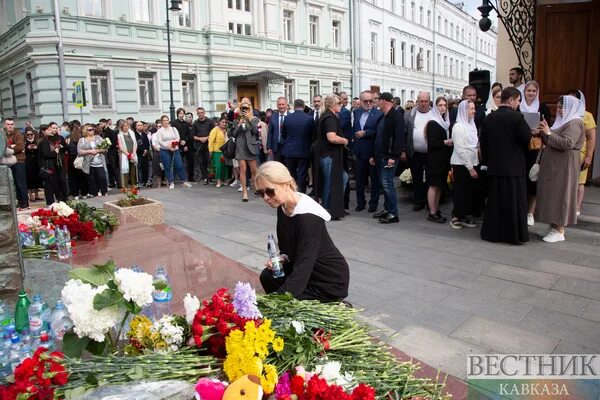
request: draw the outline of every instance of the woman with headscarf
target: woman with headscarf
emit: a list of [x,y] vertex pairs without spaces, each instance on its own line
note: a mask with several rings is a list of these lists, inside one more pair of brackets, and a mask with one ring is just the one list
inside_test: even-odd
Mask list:
[[[540,117],[540,121],[545,120],[550,124],[551,118],[551,114],[549,108],[545,103],[541,103],[539,99],[539,84],[534,81],[530,81],[525,84],[523,92],[524,96],[520,104],[519,109],[522,113],[539,113]],[[539,133],[536,129],[532,129],[532,137],[529,144],[529,150],[526,154],[526,166],[528,172],[536,161],[539,152],[542,146],[542,142]],[[531,181],[528,177],[527,181],[528,209],[527,222],[529,226],[533,226],[535,222],[533,214],[536,206],[536,182]]]
[[474,120],[476,110],[475,103],[471,100],[464,100],[459,103],[456,122],[452,131],[452,138],[454,147],[450,162],[452,166],[454,182],[454,194],[453,198],[454,202],[453,216],[449,224],[456,229],[460,229],[463,227],[476,227],[476,222],[472,219],[473,207],[473,194],[474,180],[478,178],[478,174],[475,168],[479,163],[478,150],[478,132]]
[[501,97],[502,87],[497,85],[493,87],[490,91],[490,96],[489,94],[488,100],[486,104],[486,115],[490,114],[492,112],[496,111],[500,105],[501,101]]
[[443,223],[447,222],[447,218],[441,215],[441,212],[438,207],[443,188],[447,185],[448,172],[450,168],[450,162],[451,148],[453,141],[449,137],[448,131],[449,127],[449,122],[447,110],[447,100],[441,96],[435,100],[436,107],[432,107],[433,119],[428,122],[425,127],[425,138],[427,142],[427,158],[426,179],[428,187],[427,199],[429,208],[428,220],[437,223]]
[[545,146],[541,157],[538,180],[538,199],[535,211],[535,219],[552,225],[550,231],[542,240],[551,243],[565,240],[564,227],[577,222],[576,212],[578,176],[580,169],[579,153],[583,145],[585,133],[581,112],[581,101],[573,96],[562,96],[559,100],[557,106],[556,120],[550,129],[546,120],[540,123],[542,139]]

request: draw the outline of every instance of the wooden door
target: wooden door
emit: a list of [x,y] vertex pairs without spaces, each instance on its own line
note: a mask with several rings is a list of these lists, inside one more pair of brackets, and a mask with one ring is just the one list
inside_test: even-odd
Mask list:
[[242,98],[246,97],[250,100],[254,109],[260,110],[260,107],[258,93],[258,85],[255,83],[239,83],[237,86],[237,94],[238,102],[240,102]]

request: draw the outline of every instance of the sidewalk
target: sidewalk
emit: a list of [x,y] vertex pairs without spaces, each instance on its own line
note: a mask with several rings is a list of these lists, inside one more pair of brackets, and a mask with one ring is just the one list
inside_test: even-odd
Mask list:
[[[448,224],[440,225],[426,221],[426,212],[412,213],[410,203],[400,199],[400,223],[387,226],[378,224],[365,211],[355,213],[341,221],[328,223],[328,228],[336,244],[349,263],[351,270],[350,302],[363,309],[362,316],[373,324],[397,334],[389,343],[403,352],[461,379],[466,379],[466,355],[470,353],[600,353],[600,233],[587,229],[567,228],[567,241],[551,245],[540,240],[546,226],[535,225],[531,230],[531,241],[521,247],[481,242],[478,229],[453,230]],[[179,229],[205,245],[259,272],[266,258],[266,235],[275,230],[275,212],[253,196],[248,203],[242,203],[240,194],[233,188],[196,185],[189,189],[143,191],[144,195],[166,203],[166,223]],[[596,213],[598,189],[592,188],[585,193],[591,201],[583,209],[586,214]],[[448,216],[450,205],[444,204],[441,211]]]

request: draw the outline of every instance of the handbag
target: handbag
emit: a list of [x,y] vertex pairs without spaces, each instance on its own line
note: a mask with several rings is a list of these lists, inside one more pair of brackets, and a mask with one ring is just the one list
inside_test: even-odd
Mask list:
[[236,148],[235,139],[231,136],[220,148],[220,150],[223,154],[224,157],[228,159],[234,159],[235,157],[235,152]]
[[538,136],[532,136],[530,140],[528,145],[528,149],[533,151],[534,150],[540,150],[542,147],[542,139]]
[[528,175],[530,180],[530,181],[535,182],[537,181],[539,176],[540,162],[541,156],[543,152],[543,149],[538,152],[538,155],[534,164],[531,168]]
[[74,166],[74,168],[82,170],[83,169],[83,165],[84,157],[80,155],[78,155],[75,159],[73,164]]

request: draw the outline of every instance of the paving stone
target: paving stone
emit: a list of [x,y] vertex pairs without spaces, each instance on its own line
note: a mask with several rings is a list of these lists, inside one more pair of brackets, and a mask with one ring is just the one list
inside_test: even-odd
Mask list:
[[413,297],[425,300],[431,300],[435,302],[439,302],[450,295],[450,294],[460,292],[461,289],[441,283],[431,281],[421,278],[411,276],[401,273],[397,273],[388,279],[378,283],[378,285],[382,291],[389,291],[398,294],[409,294]]
[[600,347],[600,323],[576,317],[555,311],[546,310],[541,308],[534,307],[530,312],[518,325],[519,327],[529,331],[536,332],[541,334],[568,340],[581,345],[595,348]]
[[[589,267],[594,268],[600,269],[600,256],[594,255],[580,255],[575,261],[576,264]],[[595,251],[596,253],[598,252],[597,247]]]
[[592,300],[590,300],[581,316],[586,319],[591,320],[596,322],[600,322],[600,301]]
[[600,347],[596,347],[594,348],[585,346],[575,343],[569,341],[564,339],[560,339],[559,343],[555,349],[554,348],[553,354],[596,354],[600,353]]
[[469,293],[463,291],[449,296],[443,300],[443,304],[450,307],[483,317],[487,317],[494,320],[511,324],[516,324],[533,308],[531,305],[523,304],[508,300],[494,298],[491,302],[490,297],[482,294]]
[[550,289],[546,289],[525,285],[515,283],[511,283],[509,287],[502,291],[500,296],[518,303],[522,303],[562,312],[575,316],[580,316],[587,305],[590,301],[589,299],[557,291]]
[[532,271],[522,268],[515,267],[507,265],[497,264],[489,268],[484,274],[513,282],[521,283],[544,288],[549,288],[559,280],[559,276],[554,275],[542,272]]
[[404,352],[430,365],[435,368],[439,368],[452,375],[460,379],[466,379],[467,367],[467,354],[481,354],[488,353],[490,349],[478,345],[442,335],[432,330],[416,326],[408,325],[398,331],[398,335],[392,340],[390,344]]
[[581,266],[545,259],[540,259],[531,265],[530,269],[538,271],[545,272],[561,276],[575,278],[588,281],[600,282],[600,269]]
[[553,338],[546,335],[539,334],[507,324],[474,315],[449,336],[487,348],[500,353],[548,353],[552,352],[559,342],[559,338]]
[[597,300],[600,300],[600,284],[598,283],[586,281],[578,279],[572,278],[566,277],[568,278],[560,278],[552,287],[553,290],[555,290],[579,296]]

